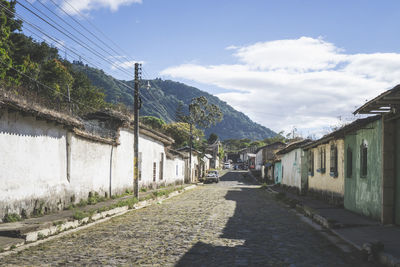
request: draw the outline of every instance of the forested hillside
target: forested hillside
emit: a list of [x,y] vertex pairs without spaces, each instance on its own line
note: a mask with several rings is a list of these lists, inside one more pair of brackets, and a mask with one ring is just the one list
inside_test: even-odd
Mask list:
[[[43,42],[39,42],[21,33],[22,22],[14,17],[16,1],[0,0],[2,7],[0,11],[0,86],[4,89],[12,91],[16,94],[25,96],[32,101],[44,101],[48,107],[60,109],[73,113],[78,116],[98,109],[111,108],[121,108],[118,104],[123,102],[129,109],[133,102],[133,81],[119,81],[106,74],[101,70],[89,67],[80,61],[71,62],[60,57],[58,49]],[[198,89],[178,82],[157,79],[148,81],[142,81],[142,104],[141,115],[150,115],[161,118],[167,122],[174,122],[178,106],[184,112],[188,110],[188,105],[193,97],[205,96],[210,104],[216,104],[224,114],[223,120],[215,126],[205,130],[205,134],[216,133],[222,140],[246,138],[257,140],[276,135],[271,130],[251,121],[246,115],[235,110],[230,106],[216,97]],[[150,89],[144,89],[149,81]]]
[[[187,111],[191,99],[195,97],[204,96],[208,99],[209,103],[217,105],[221,110],[224,116],[221,122],[205,131],[207,136],[211,133],[216,133],[222,140],[248,138],[254,140],[264,139],[276,135],[273,131],[263,126],[252,121],[244,114],[235,110],[225,102],[210,94],[193,87],[175,81],[158,79],[152,80],[143,80],[141,90],[143,104],[140,113],[142,115],[150,115],[159,117],[168,122],[175,121],[175,116],[178,106],[181,106],[183,111]],[[121,102],[128,106],[132,106],[133,100],[133,94],[129,88],[125,87],[116,81],[113,77],[106,75],[103,71],[95,69],[79,64],[75,64],[75,69],[85,73],[96,87],[104,88],[107,101],[113,103]],[[130,87],[134,86],[133,81],[122,81]],[[150,90],[145,89],[148,82],[150,83]]]

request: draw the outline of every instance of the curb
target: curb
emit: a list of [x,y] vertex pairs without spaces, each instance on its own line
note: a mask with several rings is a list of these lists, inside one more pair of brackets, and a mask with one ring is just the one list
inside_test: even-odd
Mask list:
[[106,211],[94,214],[90,217],[86,217],[80,220],[68,221],[56,226],[52,226],[37,231],[27,232],[20,242],[8,247],[6,247],[4,252],[0,252],[0,259],[5,256],[11,255],[30,247],[35,246],[48,241],[92,226],[109,220],[110,219],[124,214],[128,212],[137,210],[156,204],[160,204],[164,201],[172,198],[197,187],[197,185],[190,185],[180,190],[174,191],[167,196],[156,197],[156,199],[140,201],[134,205],[132,209],[127,206],[119,207]]

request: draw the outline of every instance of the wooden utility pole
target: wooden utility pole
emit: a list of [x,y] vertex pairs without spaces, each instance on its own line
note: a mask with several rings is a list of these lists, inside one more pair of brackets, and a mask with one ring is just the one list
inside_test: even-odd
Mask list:
[[138,146],[139,140],[139,86],[140,68],[141,68],[139,63],[135,63],[135,69],[134,90],[134,195],[138,200],[139,198],[139,162],[138,158],[139,152]]
[[189,149],[189,181],[191,184],[192,180],[192,137],[193,139],[192,134],[192,124],[190,121],[190,132]]

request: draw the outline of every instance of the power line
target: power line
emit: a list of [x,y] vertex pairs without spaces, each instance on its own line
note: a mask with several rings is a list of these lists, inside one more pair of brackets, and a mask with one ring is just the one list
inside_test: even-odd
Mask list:
[[[120,63],[124,63],[123,61],[119,60],[118,54],[117,56],[113,55],[108,51],[104,49],[95,42],[90,39],[85,35],[78,30],[67,21],[53,11],[45,5],[43,3],[41,0],[37,0],[43,7],[54,15],[66,24],[72,29],[75,31],[91,43],[113,58],[117,59]],[[52,0],[50,0],[53,4],[66,14],[75,21],[77,21],[71,17],[71,16],[62,9]],[[27,2],[33,7],[44,15],[48,18],[53,21],[52,19],[42,12],[27,0],[24,0]],[[59,27],[60,27],[64,29],[63,27],[56,22]],[[96,38],[97,39],[101,41],[100,39],[95,36]],[[70,32],[66,30],[69,34]],[[115,52],[115,53],[119,54],[116,52]]]
[[[82,41],[63,27],[62,28],[61,26],[62,30],[55,26],[45,19],[29,8],[24,5],[20,2],[18,1],[17,3],[30,12],[38,18],[59,32],[79,45],[98,57],[99,58],[107,62],[116,68],[129,75],[131,74],[125,70],[121,68],[113,62],[108,59],[104,57],[97,51],[89,46],[85,45]],[[16,16],[17,15],[19,14],[15,12]],[[63,32],[64,29],[67,33]],[[20,14],[19,17],[21,17]]]

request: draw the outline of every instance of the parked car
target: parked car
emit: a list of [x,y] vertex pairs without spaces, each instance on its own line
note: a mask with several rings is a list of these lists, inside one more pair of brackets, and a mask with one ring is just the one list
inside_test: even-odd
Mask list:
[[229,162],[225,162],[227,163],[224,163],[224,169],[230,169],[231,166]]
[[219,175],[218,171],[209,171],[205,178],[204,177],[204,181],[205,183],[212,182],[218,183],[219,181]]

